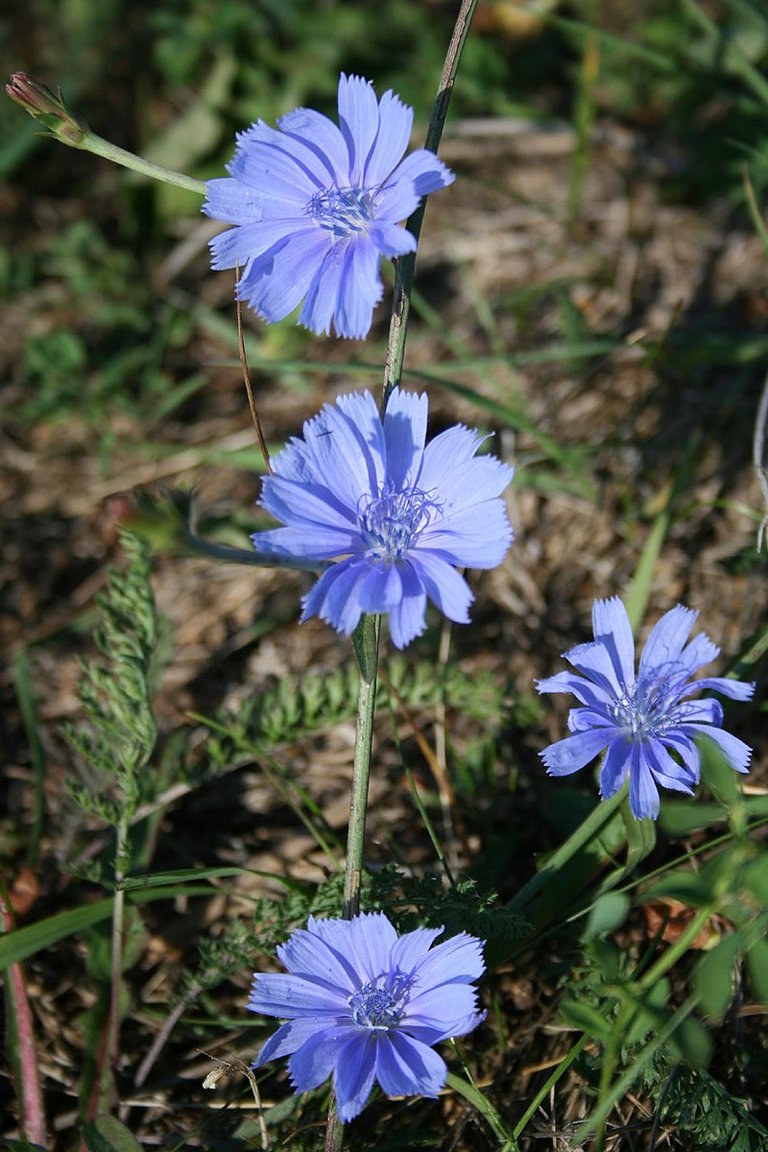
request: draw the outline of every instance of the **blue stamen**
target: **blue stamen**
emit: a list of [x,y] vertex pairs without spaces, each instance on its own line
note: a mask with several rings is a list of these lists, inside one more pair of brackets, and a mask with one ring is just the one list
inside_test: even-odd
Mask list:
[[374,559],[393,562],[400,559],[412,548],[421,532],[429,525],[440,508],[434,499],[419,489],[414,488],[399,492],[385,491],[369,500],[368,504],[358,513],[358,527],[364,543]]
[[335,238],[340,239],[366,232],[373,215],[374,193],[366,189],[333,187],[316,192],[308,203],[306,211],[321,228],[332,233]]

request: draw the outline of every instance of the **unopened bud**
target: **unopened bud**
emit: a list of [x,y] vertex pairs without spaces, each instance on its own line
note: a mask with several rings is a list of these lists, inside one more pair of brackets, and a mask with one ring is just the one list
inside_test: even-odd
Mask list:
[[6,94],[60,140],[76,147],[80,146],[89,129],[85,121],[76,118],[67,110],[60,92],[56,95],[45,85],[22,72],[16,72],[11,77],[10,81],[6,86]]

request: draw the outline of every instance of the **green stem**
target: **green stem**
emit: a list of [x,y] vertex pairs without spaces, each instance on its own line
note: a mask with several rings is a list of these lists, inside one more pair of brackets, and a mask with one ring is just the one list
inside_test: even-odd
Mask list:
[[190,177],[145,159],[114,144],[86,129],[78,143],[60,136],[62,142],[97,155],[148,178],[190,191],[202,196],[206,194],[206,183]]
[[613,796],[598,804],[570,837],[550,856],[545,865],[536,875],[532,877],[508,904],[507,909],[513,911],[522,911],[557,872],[591,841],[612,818],[626,797],[627,789],[626,785]]
[[115,1067],[118,1053],[120,1022],[120,1006],[123,962],[125,892],[123,885],[125,879],[128,856],[129,816],[126,806],[122,805],[116,831],[115,864],[115,886],[111,938],[111,978],[110,1001],[105,1060],[104,1068],[110,1070]]
[[656,963],[650,967],[644,975],[637,980],[637,988],[642,991],[649,991],[667,973],[688,950],[697,936],[714,914],[715,908],[710,905],[700,909],[677,938],[662,954]]
[[[381,617],[377,615],[364,615],[352,639],[361,674],[358,704],[352,791],[348,832],[343,899],[343,916],[349,919],[359,912],[372,746]],[[380,411],[385,411],[389,395],[401,380],[416,254],[410,254],[397,262],[388,349]],[[437,151],[459,62],[477,0],[463,0],[446,57],[427,135],[426,147],[433,152]],[[325,1152],[340,1152],[343,1141],[343,1125],[338,1119],[335,1101],[333,1097],[329,1109],[325,1137]],[[408,229],[418,242],[424,211],[423,203],[408,221]]]
[[[348,920],[359,914],[364,852],[367,805],[371,763],[381,616],[364,614],[353,636],[353,644],[360,671],[352,789],[348,830],[343,897],[343,916]],[[342,1152],[344,1124],[338,1118],[335,1099],[332,1095],[327,1117],[324,1147],[326,1152]]]
[[[414,275],[416,252],[398,258],[395,264],[395,278],[387,357],[381,407],[384,412],[391,391],[400,384],[402,373]],[[477,0],[463,0],[461,5],[442,70],[438,92],[433,108],[425,143],[426,149],[437,153],[460,60],[469,31]],[[406,223],[407,229],[418,242],[426,205],[423,199],[419,206]]]
[[623,1097],[642,1073],[644,1068],[652,1059],[655,1052],[666,1043],[684,1020],[691,1014],[698,1002],[698,997],[690,996],[634,1058],[629,1066],[615,1083],[606,1097],[601,1100],[594,1113],[578,1128],[578,1137],[585,1144],[588,1137],[600,1128],[619,1099]]
[[526,1110],[514,1128],[513,1137],[518,1139],[535,1115],[543,1101],[549,1096],[552,1089],[579,1055],[591,1037],[584,1033],[553,1070],[548,1078],[530,1102]]
[[349,919],[359,914],[360,892],[363,863],[368,793],[372,750],[377,674],[378,651],[381,619],[379,615],[364,615],[356,631],[353,640],[361,675],[359,688],[352,790],[348,831],[343,900],[343,916]]

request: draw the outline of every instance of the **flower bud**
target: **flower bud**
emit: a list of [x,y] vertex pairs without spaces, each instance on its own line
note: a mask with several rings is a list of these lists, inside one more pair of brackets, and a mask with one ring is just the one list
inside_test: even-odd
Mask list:
[[57,139],[74,146],[79,147],[89,130],[85,122],[75,117],[67,110],[60,92],[57,96],[45,85],[22,72],[16,72],[11,77],[10,82],[6,86],[7,95],[50,131]]

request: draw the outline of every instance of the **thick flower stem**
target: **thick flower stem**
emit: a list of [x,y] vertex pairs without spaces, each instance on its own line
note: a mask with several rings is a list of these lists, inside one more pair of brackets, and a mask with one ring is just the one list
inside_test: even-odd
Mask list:
[[[416,257],[416,252],[400,257],[395,264],[395,280],[381,412],[385,411],[390,393],[401,381]],[[462,53],[470,28],[477,0],[462,0],[445,60],[425,142],[425,148],[437,154]],[[425,200],[420,205],[407,222],[406,228],[418,242],[425,209]]]

